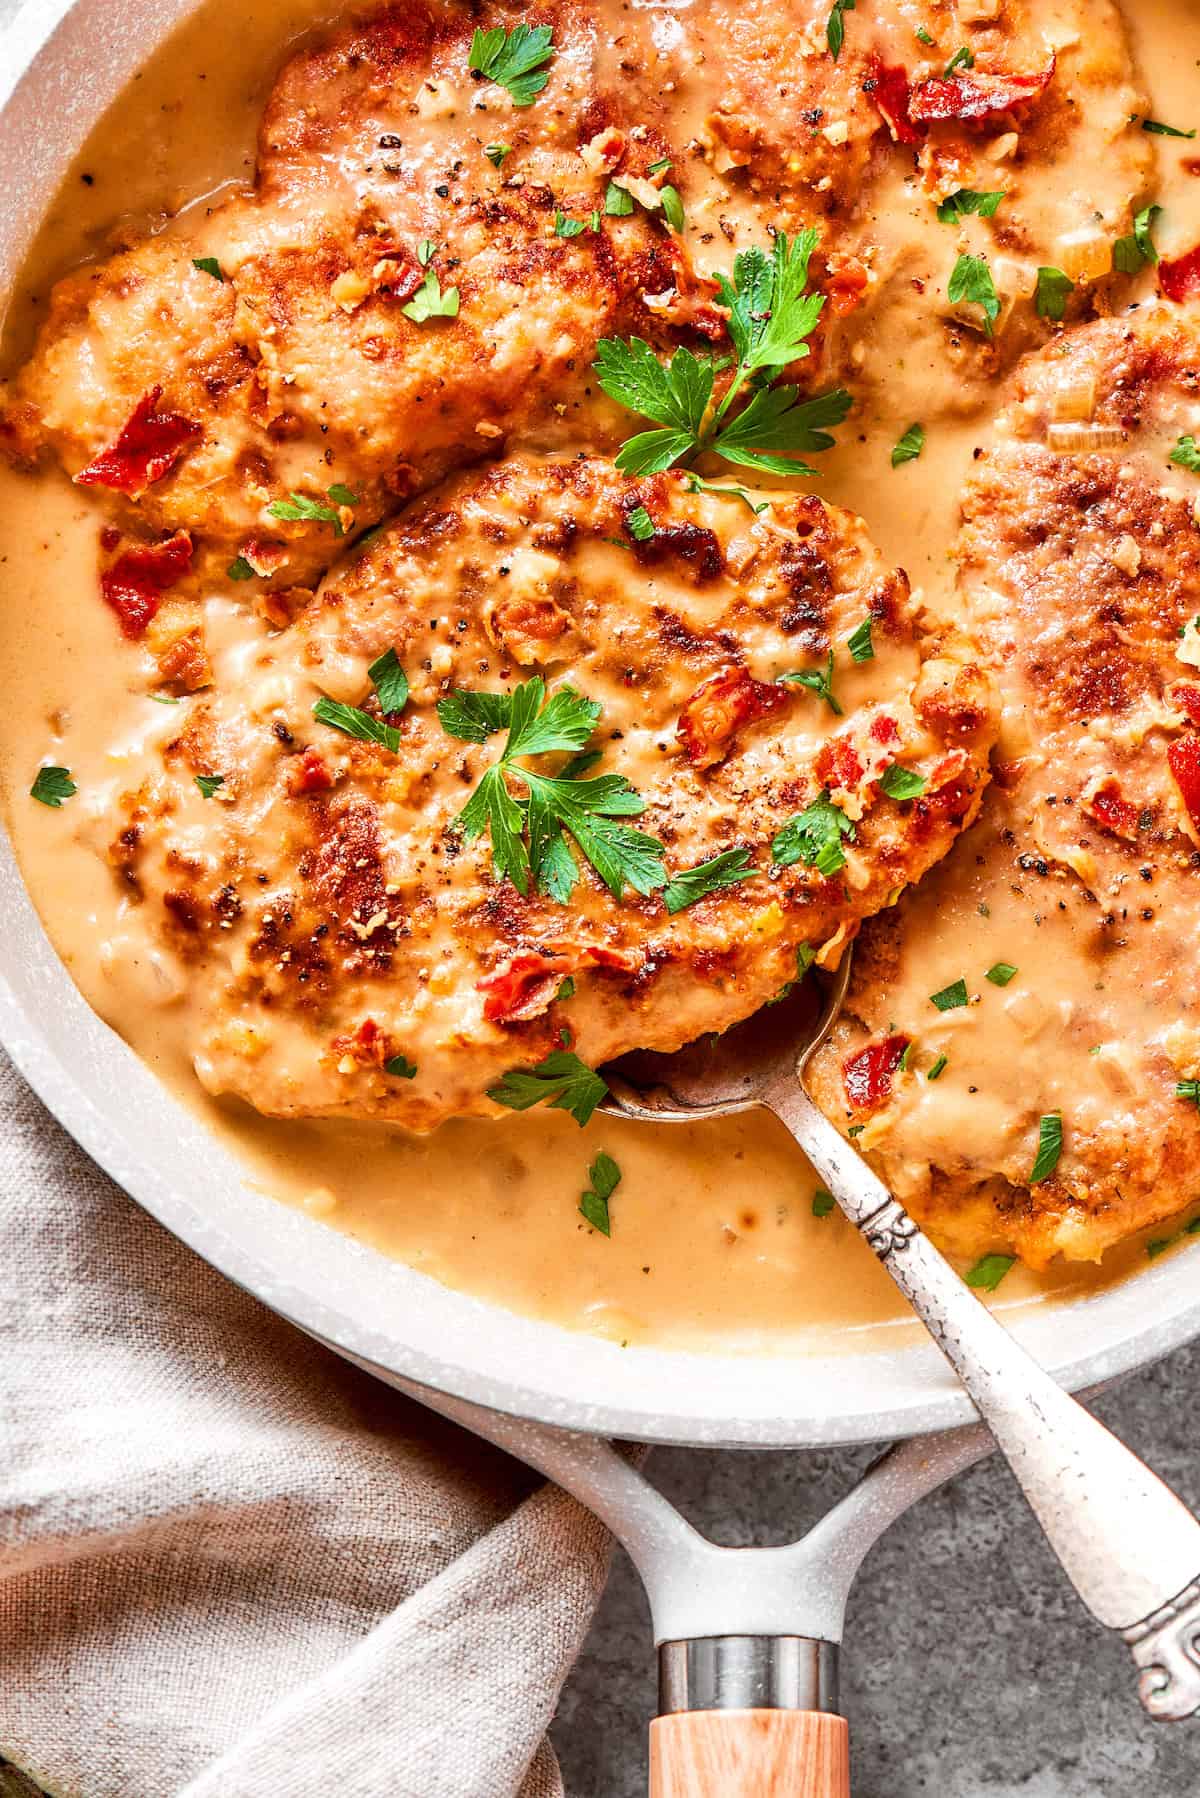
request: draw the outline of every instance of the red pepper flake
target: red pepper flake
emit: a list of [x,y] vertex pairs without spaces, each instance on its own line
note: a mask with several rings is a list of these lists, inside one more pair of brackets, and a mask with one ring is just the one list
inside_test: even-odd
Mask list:
[[923,131],[914,125],[910,112],[911,91],[907,71],[902,65],[887,65],[877,55],[871,59],[870,74],[865,85],[896,142],[915,145],[922,141]]
[[294,760],[288,776],[288,791],[295,796],[331,790],[335,784],[334,775],[318,751],[310,746],[298,760]]
[[910,92],[907,117],[915,124],[922,125],[945,120],[964,121],[976,120],[1009,110],[1042,94],[1055,74],[1056,58],[1052,57],[1045,70],[1026,74],[995,74],[961,71],[949,77],[937,77],[924,81]]
[[1190,734],[1170,744],[1167,752],[1169,767],[1187,810],[1191,823],[1196,830],[1200,832],[1200,735]]
[[157,544],[126,550],[101,576],[101,586],[104,599],[117,615],[123,634],[130,639],[139,638],[159,609],[163,593],[189,573],[193,551],[192,539],[185,530]]
[[1139,809],[1122,796],[1118,782],[1111,776],[1103,780],[1097,789],[1083,800],[1083,810],[1109,833],[1134,841],[1138,834]]
[[476,989],[485,994],[484,1017],[488,1022],[505,1023],[529,1020],[545,1013],[553,1002],[570,968],[562,958],[553,958],[536,951],[523,951],[515,954],[494,972],[476,983]]
[[157,384],[140,400],[115,441],[74,477],[76,484],[105,487],[136,498],[171,471],[188,445],[201,435],[201,426],[178,414],[156,411],[163,389]]
[[900,731],[895,720],[887,714],[879,714],[872,722],[869,733],[871,740],[884,746],[888,746],[901,742]]
[[677,728],[689,760],[697,767],[706,768],[723,760],[730,752],[737,734],[744,726],[788,705],[791,699],[786,688],[777,684],[757,681],[743,668],[730,666],[702,684],[683,707]]
[[843,1084],[850,1105],[856,1110],[878,1110],[890,1100],[893,1078],[909,1045],[910,1038],[896,1035],[872,1043],[843,1063]]
[[1200,245],[1183,256],[1173,260],[1159,262],[1159,286],[1163,296],[1174,302],[1182,302],[1200,295]]

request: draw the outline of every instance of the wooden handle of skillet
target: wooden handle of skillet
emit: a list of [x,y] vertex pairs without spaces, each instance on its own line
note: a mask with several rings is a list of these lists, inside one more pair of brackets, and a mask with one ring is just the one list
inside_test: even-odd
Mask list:
[[654,1720],[650,1733],[650,1798],[850,1798],[848,1728],[844,1718],[825,1713],[778,1710],[717,1710],[676,1713]]

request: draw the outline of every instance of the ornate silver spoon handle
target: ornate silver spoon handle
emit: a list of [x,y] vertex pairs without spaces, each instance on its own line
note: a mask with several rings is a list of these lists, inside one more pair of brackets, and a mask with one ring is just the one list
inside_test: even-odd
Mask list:
[[1096,1419],[1058,1386],[976,1298],[871,1169],[809,1100],[797,1079],[776,1082],[762,1097],[793,1133],[846,1215],[860,1229],[960,1377],[1009,1464],[1076,1591],[1101,1623],[1122,1633],[1141,1672],[1139,1690],[1145,1710],[1155,1719],[1180,1720],[1200,1710],[1200,1525],[1167,1487]]

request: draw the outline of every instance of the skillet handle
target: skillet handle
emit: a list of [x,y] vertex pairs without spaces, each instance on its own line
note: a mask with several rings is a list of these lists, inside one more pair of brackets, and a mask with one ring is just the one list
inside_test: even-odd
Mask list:
[[677,1713],[655,1719],[650,1730],[650,1798],[850,1798],[848,1732],[845,1719],[829,1713],[771,1709],[763,1710],[712,1710]]

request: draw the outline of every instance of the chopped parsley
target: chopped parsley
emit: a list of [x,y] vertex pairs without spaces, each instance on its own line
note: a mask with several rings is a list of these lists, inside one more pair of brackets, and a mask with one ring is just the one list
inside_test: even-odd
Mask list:
[[831,1214],[836,1208],[836,1201],[831,1193],[824,1189],[818,1189],[812,1199],[812,1215],[817,1218],[822,1218]]
[[987,971],[985,977],[991,984],[1001,988],[1006,987],[1018,973],[1017,966],[1004,962],[996,962]]
[[915,34],[918,40],[927,47],[933,47],[936,41],[924,26],[919,26],[916,30]]
[[250,563],[243,555],[238,555],[228,566],[226,570],[227,578],[235,582],[242,582],[256,577],[256,572]]
[[1169,459],[1171,463],[1194,473],[1200,473],[1200,447],[1191,433],[1180,437]]
[[[602,708],[565,685],[547,699],[543,679],[535,677],[517,687],[503,706],[500,695],[455,693],[438,705],[439,717],[447,733],[480,743],[497,727],[507,708],[508,737],[498,761],[486,770],[454,826],[467,841],[489,832],[494,870],[527,896],[531,880],[541,893],[566,904],[578,880],[578,868],[566,840],[569,836],[618,901],[627,885],[645,896],[667,885],[663,844],[621,820],[642,814],[646,802],[621,775],[580,778],[594,757],[566,767],[554,778],[518,765],[519,758],[585,750]],[[510,790],[510,779],[526,789],[519,801]]]
[[342,483],[335,483],[328,490],[328,498],[340,507],[353,508],[359,504],[359,498],[349,487]]
[[567,976],[560,985],[555,996],[556,1002],[563,1003],[574,997],[577,990],[576,982],[573,976]]
[[926,1079],[931,1082],[938,1080],[944,1072],[948,1064],[948,1058],[944,1053],[939,1055],[927,1072]]
[[1031,1186],[1037,1185],[1049,1178],[1057,1166],[1063,1149],[1063,1122],[1061,1113],[1042,1115],[1039,1126],[1039,1139],[1037,1152],[1029,1182]]
[[966,1274],[966,1284],[972,1288],[991,1292],[995,1291],[1015,1263],[1015,1257],[998,1254],[992,1254],[979,1259]]
[[1066,308],[1075,287],[1071,279],[1060,269],[1048,266],[1038,268],[1035,304],[1038,317],[1061,323],[1065,316]]
[[969,47],[964,45],[957,50],[948,62],[944,71],[944,78],[948,79],[960,68],[970,69],[974,67],[975,57]]
[[504,161],[512,153],[512,146],[506,143],[498,141],[493,141],[484,146],[483,153],[492,165],[498,169],[502,166]]
[[551,1108],[566,1110],[582,1126],[588,1122],[596,1108],[608,1093],[607,1083],[572,1052],[561,1050],[553,1052],[532,1069],[508,1071],[497,1085],[488,1089],[487,1096],[497,1103],[520,1112],[546,1102]]
[[392,1077],[410,1080],[415,1078],[418,1072],[417,1065],[408,1059],[402,1054],[398,1054],[386,1060],[384,1064],[385,1070]]
[[772,861],[777,866],[790,866],[798,862],[814,867],[824,878],[833,878],[845,865],[846,859],[842,844],[843,837],[854,841],[855,827],[842,811],[831,802],[827,788],[804,812],[789,820],[775,837],[772,844]]
[[1200,1110],[1200,1080],[1193,1079],[1178,1082],[1176,1089],[1176,1096],[1189,1101],[1196,1105]]
[[[313,498],[293,491],[287,500],[273,502],[268,508],[269,515],[279,520],[291,522],[318,522],[332,524],[336,536],[343,537],[345,533],[339,507],[347,502],[341,501],[331,506]],[[344,488],[330,489],[326,497],[332,498],[335,492],[349,492]]]
[[765,500],[758,501],[753,498],[751,492],[742,486],[717,484],[703,479],[692,471],[686,470],[683,477],[692,493],[707,492],[715,495],[738,499],[748,507],[756,517],[770,510],[770,502]]
[[460,298],[458,286],[442,290],[439,276],[433,268],[427,267],[424,279],[410,301],[403,305],[401,309],[404,315],[416,324],[424,323],[435,317],[455,317],[459,314]]
[[[637,475],[660,472],[685,459],[710,451],[735,464],[783,476],[816,474],[796,453],[828,449],[834,443],[826,428],[842,423],[853,401],[840,389],[801,402],[796,386],[769,386],[774,373],[809,354],[807,343],[824,307],[824,296],[807,290],[810,259],[819,237],[815,230],[805,230],[790,241],[784,232],[776,234],[771,255],[756,247],[735,256],[732,278],[716,275],[721,301],[729,310],[728,330],[738,356],[734,373],[719,402],[711,407],[718,362],[680,347],[665,366],[642,338],[600,340],[595,365],[602,390],[617,402],[651,420],[658,428],[637,434],[623,445],[615,461],[622,472]],[[731,408],[749,381],[753,390],[747,404],[732,418]]]
[[63,802],[76,794],[77,788],[68,769],[57,765],[40,767],[30,790],[31,797],[51,809],[60,809]]
[[1135,214],[1132,233],[1117,240],[1114,245],[1113,256],[1114,267],[1121,273],[1136,275],[1147,265],[1156,265],[1160,259],[1152,237],[1152,232],[1164,208],[1158,205],[1152,205]]
[[502,26],[486,31],[477,28],[474,32],[468,55],[468,68],[487,79],[505,87],[517,107],[528,107],[547,84],[549,77],[548,63],[554,55],[552,27],[544,25],[533,27],[521,23],[508,33]]
[[651,176],[669,171],[673,167],[672,158],[664,156],[651,163],[648,168],[648,172]]
[[555,215],[555,235],[561,238],[569,239],[582,235],[587,228],[587,222],[583,220],[570,218],[559,209]]
[[604,210],[607,216],[622,217],[633,215],[634,207],[633,196],[610,180],[606,189]]
[[197,775],[195,779],[195,783],[203,797],[207,800],[212,799],[216,793],[225,783],[225,775]]
[[717,890],[735,885],[746,879],[754,877],[757,871],[750,863],[748,851],[742,849],[726,850],[697,867],[673,874],[663,890],[663,897],[668,913],[676,914]]
[[668,226],[677,233],[681,233],[685,227],[685,216],[682,199],[676,187],[668,184],[661,189],[662,210]]
[[980,306],[983,312],[985,333],[990,339],[994,334],[994,325],[1000,314],[1001,304],[987,259],[983,256],[959,255],[948,284],[948,297],[952,305],[964,304]]
[[953,224],[969,214],[988,218],[994,217],[1000,205],[1007,196],[1004,190],[981,191],[969,189],[960,189],[947,197],[937,208],[937,217],[941,223]]
[[369,667],[368,674],[377,695],[381,710],[385,714],[394,714],[404,711],[409,695],[409,682],[394,649],[389,648]]
[[611,1236],[610,1200],[622,1178],[621,1171],[614,1159],[602,1150],[589,1168],[590,1189],[581,1194],[579,1212],[591,1226],[605,1236]]
[[224,283],[225,277],[218,260],[210,257],[192,258],[193,266],[198,270],[210,276],[220,283]]
[[803,686],[818,696],[836,716],[843,716],[844,709],[831,689],[835,662],[834,651],[830,648],[827,663],[823,670],[807,670],[787,673],[778,677],[780,684],[791,684]]
[[907,429],[893,448],[891,454],[891,465],[894,469],[919,458],[925,446],[926,436],[924,427],[917,422]]
[[872,637],[873,618],[868,614],[847,638],[847,647],[854,663],[863,663],[873,659],[875,654]]
[[316,720],[350,737],[363,741],[377,743],[394,753],[398,750],[400,742],[399,732],[396,728],[356,707],[322,696],[313,705],[313,715]]
[[939,1012],[946,1012],[966,1006],[970,1003],[965,979],[961,977],[931,996],[930,1001]]
[[1188,130],[1180,129],[1151,118],[1142,118],[1142,130],[1147,133],[1166,137],[1191,140],[1196,138],[1198,132],[1195,128]]
[[655,526],[645,508],[639,505],[629,512],[625,520],[628,531],[635,540],[641,542],[647,541],[655,535]]
[[885,795],[898,802],[909,801],[919,796],[925,789],[928,783],[926,777],[897,763],[893,763],[884,772],[880,779],[880,788]]
[[826,35],[828,49],[835,62],[839,59],[844,42],[844,12],[856,10],[856,0],[834,0],[827,20]]
[[433,240],[423,239],[418,243],[417,256],[420,266],[424,268],[428,267],[438,247]]

